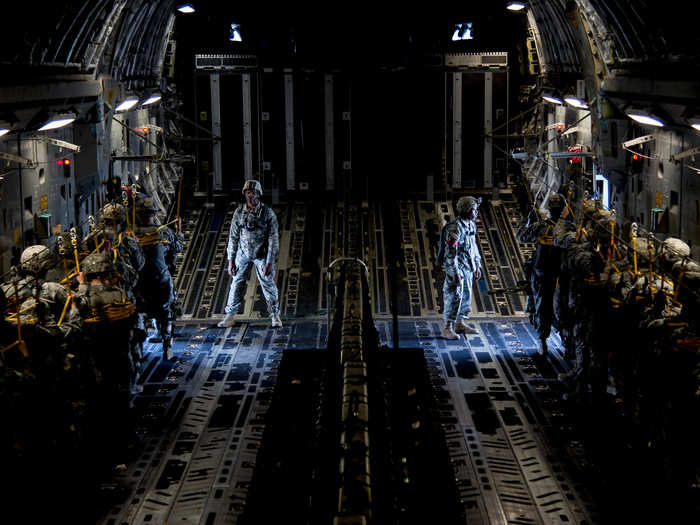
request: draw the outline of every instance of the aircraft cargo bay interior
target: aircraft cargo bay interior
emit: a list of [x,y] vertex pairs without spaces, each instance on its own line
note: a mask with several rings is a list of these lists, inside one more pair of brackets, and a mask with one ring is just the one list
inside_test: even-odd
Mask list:
[[148,524],[545,524],[694,523],[698,521],[698,450],[700,255],[700,97],[698,37],[684,3],[673,1],[526,0],[419,6],[247,6],[209,1],[93,0],[9,7],[0,37],[0,392],[3,523]]

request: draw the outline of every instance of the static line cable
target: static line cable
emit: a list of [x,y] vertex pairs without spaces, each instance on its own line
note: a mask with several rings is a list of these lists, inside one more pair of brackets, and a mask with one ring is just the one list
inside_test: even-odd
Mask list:
[[182,187],[184,175],[180,174],[180,179],[178,185],[177,207],[176,212],[176,217],[179,218],[180,216],[180,207],[181,199]]
[[543,102],[538,102],[537,104],[515,116],[506,122],[492,129],[490,135],[493,135],[494,132],[516,120],[530,112],[535,110],[545,103]]
[[646,159],[653,160],[657,160],[661,158],[660,156],[648,156],[641,153],[637,151],[635,151],[628,147],[623,144],[622,145],[623,150],[627,151],[633,154]]
[[122,122],[113,115],[112,119],[118,123],[127,130],[141,139],[155,147],[159,155],[162,155],[162,149],[155,143],[145,137],[143,133],[137,131],[131,128]]
[[221,140],[221,138],[214,135],[211,130],[205,127],[200,125],[181,114],[165,106],[162,106],[165,111],[174,115],[212,136],[213,140]]
[[[134,234],[136,229],[136,197],[138,193],[137,185],[133,185],[131,194],[132,208],[132,226]],[[128,215],[128,207],[126,212]]]

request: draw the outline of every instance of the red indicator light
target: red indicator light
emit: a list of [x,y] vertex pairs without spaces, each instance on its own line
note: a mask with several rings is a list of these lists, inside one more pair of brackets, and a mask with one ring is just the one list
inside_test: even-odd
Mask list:
[[637,154],[633,154],[632,156],[632,160],[637,160],[639,159],[639,155]]
[[70,163],[70,159],[65,159],[64,162],[65,165],[70,165],[71,161]]
[[63,165],[63,162],[65,162],[61,159],[56,161],[57,165]]

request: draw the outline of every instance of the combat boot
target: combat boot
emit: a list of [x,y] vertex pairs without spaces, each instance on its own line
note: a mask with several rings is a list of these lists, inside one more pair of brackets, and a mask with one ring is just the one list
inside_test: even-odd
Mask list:
[[163,359],[169,361],[174,358],[174,353],[172,350],[172,341],[170,336],[165,336],[164,334],[163,339]]
[[234,325],[235,324],[234,315],[232,314],[226,314],[226,315],[223,320],[222,320],[216,325],[219,327],[230,327]]
[[281,328],[283,327],[281,319],[279,314],[273,314],[271,317],[271,324],[272,328]]
[[460,338],[455,331],[453,327],[453,321],[445,321],[444,325],[441,332],[442,337],[446,339],[455,340]]
[[466,318],[461,318],[456,321],[455,326],[455,333],[460,334],[468,334],[470,335],[477,334],[477,331],[469,326],[465,324]]
[[160,332],[160,328],[157,319],[153,318],[151,320],[152,327],[155,332],[152,336],[148,338],[148,342],[153,343],[157,343],[162,342],[162,335]]
[[540,337],[540,345],[538,349],[538,353],[542,356],[544,356],[548,355],[547,337]]

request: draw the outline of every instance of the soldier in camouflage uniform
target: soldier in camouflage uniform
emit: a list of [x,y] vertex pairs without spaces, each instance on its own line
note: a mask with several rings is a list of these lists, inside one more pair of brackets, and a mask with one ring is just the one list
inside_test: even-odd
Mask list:
[[581,396],[587,396],[589,391],[598,396],[604,388],[607,378],[607,368],[604,362],[602,351],[605,335],[601,329],[607,309],[607,297],[605,284],[599,277],[605,266],[605,261],[595,249],[597,244],[592,226],[595,211],[592,204],[584,203],[584,224],[578,228],[566,220],[568,208],[564,210],[553,231],[553,245],[562,249],[563,272],[568,278],[568,306],[571,310],[571,326],[566,328],[572,334],[564,340],[572,347],[566,349],[575,356],[573,379],[575,393]]
[[139,312],[144,313],[147,317],[155,319],[157,327],[163,342],[163,357],[169,360],[173,358],[171,325],[170,321],[174,319],[174,310],[175,292],[171,271],[174,267],[174,262],[177,255],[183,248],[183,238],[178,221],[175,232],[167,226],[159,226],[156,221],[156,214],[157,208],[152,198],[146,197],[136,202],[137,223],[136,234],[145,257],[145,263],[139,275],[138,296],[138,303]]
[[101,210],[99,216],[99,227],[103,230],[105,239],[109,242],[114,254],[114,263],[117,276],[116,284],[126,292],[130,300],[134,302],[134,292],[137,285],[139,272],[143,269],[145,262],[145,257],[137,239],[128,234],[125,230],[126,223],[124,206],[118,204],[108,203]]
[[98,252],[87,257],[81,265],[79,294],[89,307],[90,317],[85,320],[84,350],[94,364],[95,380],[88,402],[90,421],[91,442],[96,448],[92,453],[100,460],[104,458],[108,463],[96,465],[104,469],[124,461],[124,453],[131,435],[130,396],[133,381],[136,376],[131,352],[133,331],[136,321],[135,307],[128,299],[125,291],[113,285],[114,271],[111,252]]
[[552,194],[548,202],[550,217],[541,216],[536,210],[537,215],[534,220],[529,220],[521,225],[516,234],[517,240],[521,242],[537,242],[536,248],[533,255],[532,268],[529,278],[532,294],[533,310],[530,314],[530,321],[538,332],[540,341],[539,354],[547,355],[547,338],[549,337],[553,320],[553,301],[555,289],[561,266],[561,250],[553,245],[552,232],[565,204],[562,196],[558,194]]
[[[2,286],[10,306],[16,305],[16,302],[22,302],[29,297],[36,295],[36,290],[41,288],[45,280],[46,274],[53,265],[53,257],[49,249],[42,245],[34,245],[25,249],[20,256],[19,273],[19,279],[11,279],[3,284]],[[18,276],[15,271],[14,276]]]
[[458,333],[471,334],[478,332],[464,323],[469,316],[471,307],[473,278],[480,279],[481,275],[481,258],[476,237],[476,225],[475,221],[478,215],[478,207],[482,199],[469,196],[459,198],[456,206],[457,218],[453,221],[449,222],[443,227],[438,254],[438,265],[444,264],[445,278],[443,286],[443,315],[444,325],[442,331],[442,336],[447,339],[458,339]]
[[[138,277],[145,264],[145,257],[137,239],[130,233],[126,231],[126,212],[123,206],[117,203],[108,203],[100,211],[98,218],[98,231],[103,232],[105,244],[111,249],[115,277],[114,284],[125,292],[128,300],[135,304],[136,300],[135,296],[138,283]],[[143,387],[137,386],[138,373],[143,357],[143,343],[146,337],[146,331],[142,324],[134,328],[131,340],[131,357],[134,374],[132,381],[132,390],[139,390]]]
[[[43,277],[53,263],[53,258],[46,246],[37,245],[26,248],[20,258],[21,280],[18,274],[16,293],[14,281],[2,287],[0,341],[3,351],[0,357],[0,415],[3,427],[0,439],[0,460],[4,473],[12,478],[12,490],[3,494],[14,502],[20,501],[35,481],[30,473],[54,464],[55,458],[70,455],[78,437],[78,416],[76,408],[81,400],[77,395],[80,383],[75,380],[76,360],[74,343],[83,325],[76,298],[60,285],[44,282]],[[6,305],[5,292],[11,304]]]
[[249,267],[254,264],[258,280],[268,305],[272,327],[282,328],[278,299],[278,292],[275,280],[274,264],[279,250],[279,238],[277,218],[273,210],[261,202],[262,188],[257,180],[247,180],[242,191],[246,199],[246,203],[239,205],[235,211],[232,219],[227,247],[228,265],[228,272],[233,278],[225,311],[227,316],[217,325],[221,327],[233,326],[234,318],[243,299],[245,283],[245,275]]
[[42,326],[57,327],[62,334],[67,335],[80,330],[81,325],[80,316],[81,302],[76,299],[68,288],[57,283],[46,281],[46,274],[54,264],[54,257],[50,250],[42,245],[34,245],[25,249],[20,258],[20,269],[21,277],[17,283],[7,283],[3,285],[4,293],[13,304],[18,301],[22,304],[26,314],[36,319]]

